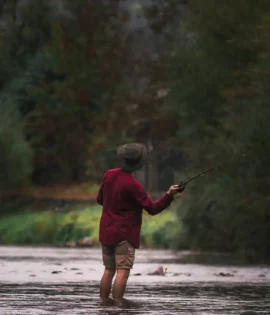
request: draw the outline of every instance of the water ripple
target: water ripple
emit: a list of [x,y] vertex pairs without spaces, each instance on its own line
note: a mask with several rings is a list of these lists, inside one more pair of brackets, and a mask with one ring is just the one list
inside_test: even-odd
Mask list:
[[177,314],[200,314],[204,315],[215,314],[237,314],[242,310],[248,309],[257,311],[263,314],[269,314],[270,304],[270,287],[263,285],[238,285],[203,285],[199,283],[180,285],[171,284],[163,285],[129,285],[127,292],[127,298],[135,303],[127,309],[119,309],[115,307],[107,308],[99,306],[98,291],[98,283],[91,285],[77,283],[47,285],[49,284],[14,284],[0,283],[0,314],[3,315],[68,315],[80,314],[95,315],[148,314],[164,315],[168,314],[172,315]]

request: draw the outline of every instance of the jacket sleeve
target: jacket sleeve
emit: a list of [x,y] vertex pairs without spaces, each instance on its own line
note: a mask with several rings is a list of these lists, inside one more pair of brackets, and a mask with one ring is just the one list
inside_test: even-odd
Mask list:
[[146,192],[142,186],[142,185],[135,183],[137,184],[133,184],[130,188],[130,194],[132,195],[132,199],[144,209],[151,215],[153,215],[153,216],[158,214],[168,207],[174,199],[172,196],[167,193],[161,198],[157,201],[153,202]]
[[103,180],[98,192],[97,198],[96,200],[98,204],[103,205],[103,194],[104,182],[107,172],[106,172],[104,176]]

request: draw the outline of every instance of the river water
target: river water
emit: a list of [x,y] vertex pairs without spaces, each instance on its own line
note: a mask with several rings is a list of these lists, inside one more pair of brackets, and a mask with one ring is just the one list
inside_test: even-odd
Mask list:
[[[103,271],[100,249],[76,249],[20,247],[0,247],[0,315],[24,315],[28,314],[37,315],[75,315],[84,314],[91,315],[150,314],[154,315],[195,314],[207,315],[212,314],[238,314],[246,309],[256,311],[260,314],[270,314],[270,266],[249,266],[243,267],[221,264],[217,265],[186,263],[183,258],[187,253],[158,250],[151,250],[139,249],[136,254],[136,262],[128,283],[126,298],[132,302],[128,307],[121,309],[114,307],[104,307],[99,306],[98,289],[98,283]],[[148,275],[160,266],[167,267],[166,275]]]

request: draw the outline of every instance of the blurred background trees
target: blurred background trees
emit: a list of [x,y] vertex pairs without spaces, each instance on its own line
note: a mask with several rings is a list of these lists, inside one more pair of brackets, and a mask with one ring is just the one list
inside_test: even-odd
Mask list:
[[179,211],[179,220],[183,225],[183,232],[174,236],[177,247],[238,252],[251,259],[270,257],[269,166],[269,95],[268,91],[270,67],[269,46],[270,24],[270,3],[265,0],[220,1],[216,0],[118,1],[44,1],[25,0],[9,1],[1,0],[0,5],[0,144],[1,148],[0,171],[0,184],[2,188],[15,188],[26,183],[37,185],[82,182],[90,180],[99,183],[106,169],[117,166],[114,147],[126,141],[141,141],[147,144],[149,151],[149,163],[143,171],[135,174],[149,191],[165,191],[170,184],[184,179],[217,164],[223,164],[221,170],[191,184],[186,191],[186,197]]
[[256,4],[251,1],[221,2],[208,0],[203,3],[196,1],[189,2],[187,17],[179,27],[179,39],[175,45],[170,65],[174,86],[171,98],[171,104],[182,104],[180,118],[184,127],[178,134],[188,139],[185,143],[193,172],[195,166],[224,163],[222,170],[213,181],[199,181],[191,187],[189,204],[184,215],[185,237],[187,244],[206,249],[233,251],[238,251],[251,258],[257,258],[258,251],[263,257],[269,257],[270,249],[269,227],[270,219],[268,208],[268,172],[269,132],[266,126],[270,114],[268,101],[262,96],[267,73],[268,46],[266,38],[270,5],[265,1],[260,1]]

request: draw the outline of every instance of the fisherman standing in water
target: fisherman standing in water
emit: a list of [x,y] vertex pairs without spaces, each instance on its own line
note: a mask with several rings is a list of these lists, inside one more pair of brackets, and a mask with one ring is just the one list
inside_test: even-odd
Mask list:
[[[100,294],[101,302],[106,305],[113,303],[119,307],[123,306],[124,300],[123,298],[130,272],[133,267],[135,256],[135,249],[138,249],[140,245],[140,234],[142,222],[142,214],[144,209],[151,215],[156,215],[160,213],[169,206],[174,199],[174,195],[184,190],[186,186],[173,185],[169,188],[165,195],[156,202],[151,200],[141,184],[133,177],[132,172],[141,169],[145,162],[147,157],[147,150],[145,144],[133,143],[120,146],[117,150],[117,154],[122,162],[122,167],[109,170],[105,173],[97,198],[97,202],[104,207],[103,209],[100,221],[99,240],[102,247],[102,256],[105,269],[100,284]],[[113,301],[109,298],[113,279],[116,272],[116,277],[113,286],[112,291]]]

